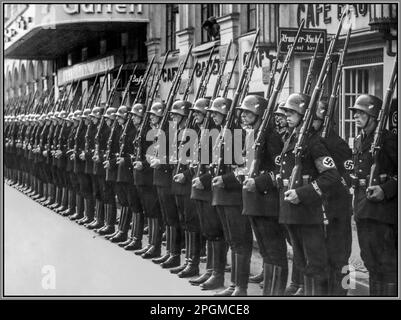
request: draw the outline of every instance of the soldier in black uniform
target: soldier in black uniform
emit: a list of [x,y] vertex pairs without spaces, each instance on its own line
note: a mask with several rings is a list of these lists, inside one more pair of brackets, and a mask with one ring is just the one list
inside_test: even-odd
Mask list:
[[79,125],[79,121],[74,120],[74,116],[77,120],[81,113],[80,109],[74,112],[70,112],[65,120],[67,122],[65,126],[72,127],[68,132],[65,149],[62,151],[66,159],[66,168],[67,180],[68,200],[68,204],[66,210],[59,212],[63,216],[73,216],[76,212],[76,202],[77,194],[79,191],[79,186],[78,179],[74,171],[74,160],[71,160],[70,156],[74,149],[76,132]]
[[[259,247],[260,252],[263,258],[263,268],[264,272],[263,279],[263,295],[267,296],[274,295],[283,295],[284,290],[287,282],[288,272],[287,249],[285,238],[286,234],[284,227],[280,225],[278,220],[279,212],[279,196],[275,177],[279,170],[279,159],[283,144],[280,136],[275,130],[273,123],[269,123],[261,147],[260,155],[253,155],[261,158],[255,160],[260,161],[259,172],[255,172],[255,177],[247,177],[243,183],[243,215],[248,216]],[[253,135],[254,139],[260,128],[261,120],[261,116],[267,106],[268,101],[263,98],[258,96],[250,95],[244,99],[241,106],[236,109],[242,110],[241,117],[242,123],[247,133],[247,137]],[[247,148],[253,148],[250,144]]]
[[[146,159],[146,150],[151,145],[151,141],[146,141],[145,136],[140,139],[138,131],[142,123],[146,108],[145,104],[137,103],[132,108],[130,112],[132,115],[132,124],[136,127],[135,135],[135,139],[130,138],[126,143],[131,143],[131,139],[133,146],[129,154],[132,162],[135,187],[138,193],[138,199],[143,209],[133,213],[133,225],[131,230],[131,234],[127,242],[119,244],[126,250],[138,250],[142,248],[142,243],[144,224],[145,215],[150,217],[154,216],[154,212],[160,215],[160,211],[159,202],[157,198],[157,193],[156,189],[153,185],[153,171]],[[149,238],[149,244],[150,246],[153,240]]]
[[[341,283],[348,270],[343,271],[343,268],[348,266],[348,261],[351,254],[352,244],[351,215],[352,217],[352,197],[349,190],[351,185],[350,180],[350,165],[352,162],[352,152],[348,145],[334,130],[332,126],[330,131],[325,139],[323,139],[323,143],[331,155],[341,176],[342,185],[336,188],[328,195],[324,202],[324,207],[328,222],[326,229],[326,241],[328,253],[329,269],[329,281],[328,294],[335,296],[345,296],[348,290],[343,288]],[[327,101],[323,100],[318,103],[315,119],[313,123],[315,129],[320,136],[322,129],[322,125],[328,106]]]
[[[91,171],[91,177],[93,193],[94,198],[96,202],[95,207],[95,219],[90,223],[84,225],[89,229],[98,229],[104,227],[104,204],[102,191],[101,187],[103,183],[99,181],[99,175],[97,171],[97,165],[93,158],[95,154],[96,144],[96,136],[98,132],[101,118],[105,109],[97,106],[92,109],[92,110],[89,116],[92,122],[91,129],[87,131],[88,135],[87,136],[85,148],[85,155],[86,164],[88,167],[88,171]],[[104,179],[104,175],[100,175],[101,178]]]
[[[141,250],[135,252],[135,254],[148,258],[155,258],[161,255],[161,247],[163,228],[163,221],[168,226],[174,226],[178,225],[178,215],[175,207],[174,198],[171,193],[171,175],[172,169],[168,162],[168,157],[163,165],[160,159],[168,154],[168,146],[166,142],[165,154],[146,154],[147,160],[153,170],[153,184],[156,188],[159,202],[159,206],[154,210],[150,211],[145,210],[145,215],[148,220],[150,244]],[[164,103],[156,102],[151,106],[149,119],[151,128],[157,130],[162,117],[165,107]],[[171,263],[176,266],[177,258],[172,255],[164,256],[162,260],[166,258],[165,262],[154,259],[153,262],[160,262],[162,267]],[[162,138],[157,137],[157,143],[160,143],[158,151],[163,149],[165,141],[158,140]],[[166,133],[166,141],[168,141],[168,136]],[[154,195],[154,188],[152,192]]]
[[[97,132],[97,124],[93,117],[90,116],[92,112],[91,110],[84,120],[86,125],[85,142],[84,148],[79,155],[80,159],[85,162],[85,167],[84,171],[89,178],[90,183],[91,195],[85,198],[85,208],[86,218],[78,221],[79,224],[82,224],[87,227],[89,225],[94,221],[95,211],[95,202],[97,187],[96,183],[96,179],[93,172],[93,159],[92,159],[95,146],[95,136]],[[98,205],[96,209],[99,209]]]
[[[136,133],[136,129],[131,121],[127,123],[127,128],[125,134],[126,135],[124,139],[120,138],[118,151],[116,154],[116,163],[118,167],[116,187],[117,196],[121,205],[121,211],[119,231],[115,236],[110,239],[111,242],[122,243],[127,240],[130,223],[132,219],[133,213],[141,212],[142,208],[138,196],[137,190],[134,184],[132,163],[130,154],[133,154],[133,146],[132,142],[134,139]],[[122,138],[122,132],[126,123],[129,110],[126,106],[120,106],[116,114],[117,120],[120,127],[120,135]]]
[[52,170],[51,169],[52,175],[52,180],[55,186],[55,200],[53,204],[49,204],[47,207],[52,210],[60,206],[61,202],[62,192],[62,181],[61,173],[58,167],[58,160],[55,155],[58,148],[58,140],[61,128],[62,123],[59,117],[60,111],[54,113],[52,120],[54,127],[54,131],[52,132],[52,136],[50,142],[51,147],[50,151]]
[[192,181],[191,198],[194,202],[199,219],[201,231],[207,240],[207,249],[206,272],[198,278],[188,281],[193,285],[200,285],[201,290],[212,290],[224,286],[224,270],[226,262],[227,250],[228,248],[224,238],[223,228],[215,207],[211,205],[212,200],[211,179],[210,171],[208,171],[209,163],[202,163],[202,152],[209,153],[209,159],[211,159],[212,153],[212,149],[204,150],[202,145],[207,145],[205,141],[200,140],[207,136],[206,130],[202,138],[202,129],[205,129],[206,116],[210,103],[210,99],[202,98],[197,100],[192,108],[195,120],[198,130],[198,158],[197,169]]
[[36,148],[35,153],[37,154],[39,170],[40,170],[40,174],[43,184],[43,196],[37,199],[37,202],[41,203],[47,200],[48,192],[49,176],[47,172],[46,159],[43,155],[44,149],[47,143],[47,137],[49,132],[50,126],[50,121],[48,118],[48,114],[44,114],[43,119],[44,123],[43,128],[40,133],[39,141]]
[[[201,245],[201,238],[199,217],[196,211],[195,202],[190,199],[192,182],[192,173],[188,165],[189,164],[183,164],[179,173],[174,170],[174,174],[172,184],[172,192],[175,196],[176,203],[180,219],[181,229],[188,233],[188,241],[186,244],[186,251],[188,251],[188,262],[186,267],[177,274],[180,278],[187,277],[191,277],[199,274],[199,269]],[[180,158],[179,152],[181,151],[177,149],[181,139],[183,145],[187,142],[188,138],[178,136],[183,133],[186,120],[189,114],[189,110],[193,104],[187,101],[179,100],[174,102],[171,109],[170,114],[175,130],[173,147]],[[181,156],[185,157],[188,155],[183,155]]]
[[57,160],[57,165],[60,182],[60,186],[62,190],[62,194],[60,204],[61,205],[53,210],[57,213],[60,213],[67,209],[68,205],[68,182],[69,178],[68,174],[66,170],[67,164],[67,157],[66,153],[68,149],[67,148],[67,141],[69,133],[72,130],[71,123],[65,118],[69,115],[64,111],[60,111],[58,118],[61,126],[57,141],[57,149],[54,155]]
[[117,138],[112,130],[117,109],[113,107],[108,107],[103,117],[106,125],[101,125],[95,138],[95,152],[93,157],[95,170],[105,206],[105,222],[104,226],[94,231],[102,235],[110,235],[114,234],[115,230],[116,217],[117,213],[116,209],[115,188],[115,179],[116,181],[115,169],[109,166],[106,170],[103,164],[107,151],[109,143],[111,144],[112,140]]
[[341,180],[334,161],[329,152],[317,134],[313,132],[306,138],[307,144],[302,153],[301,165],[302,186],[288,190],[289,180],[295,164],[295,157],[293,152],[302,123],[302,119],[309,102],[309,96],[295,92],[289,96],[283,108],[285,110],[289,127],[294,129],[283,147],[280,159],[281,168],[279,181],[281,182],[280,195],[280,216],[279,221],[287,226],[294,252],[294,262],[297,267],[304,275],[305,295],[327,295],[329,265],[324,222],[326,220],[322,207],[324,198],[333,190],[341,186]]
[[[250,268],[250,262],[252,251],[252,235],[251,226],[248,218],[242,215],[242,186],[238,179],[234,176],[233,166],[225,163],[220,172],[216,172],[217,168],[215,168],[214,177],[212,180],[212,190],[213,194],[212,205],[216,206],[217,211],[222,223],[225,237],[231,249],[232,259],[231,281],[232,283],[228,288],[216,294],[218,296],[240,296],[247,295],[247,291]],[[231,105],[232,101],[226,98],[216,98],[209,110],[212,112],[212,118],[219,130],[222,131],[222,123],[230,107],[236,107]],[[234,144],[224,147],[234,151]],[[239,126],[235,129],[241,129]],[[235,160],[234,154],[232,159]]]
[[372,144],[377,123],[377,119],[383,102],[378,98],[372,95],[363,94],[356,99],[354,106],[349,109],[353,111],[357,127],[361,129],[361,133],[355,138],[353,151],[354,165],[354,211],[359,243],[361,250],[361,256],[369,272],[369,278],[370,296],[397,296],[397,254],[398,250],[397,243],[398,237],[397,222],[397,193],[398,189],[397,176],[397,136],[387,130],[384,131],[382,140],[383,144],[378,153],[378,160],[380,181],[378,185],[368,186],[370,170],[374,161],[370,152],[370,148]]
[[77,179],[78,183],[78,190],[76,200],[76,213],[68,218],[73,221],[78,221],[84,218],[84,197],[91,197],[91,191],[90,189],[91,185],[89,177],[84,173],[85,166],[85,162],[80,159],[79,155],[84,148],[85,142],[86,125],[83,120],[83,119],[89,115],[90,111],[88,109],[83,112],[79,110],[74,112],[74,122],[77,122],[78,125],[77,130],[75,137],[75,142],[73,151],[70,156],[70,159],[74,161],[74,173]]
[[[53,204],[55,200],[55,186],[53,178],[52,162],[51,151],[52,141],[54,133],[56,126],[53,120],[54,114],[53,112],[49,112],[47,116],[47,121],[49,121],[49,129],[47,137],[45,139],[46,143],[44,145],[42,154],[43,154],[46,167],[47,167],[46,174],[47,172],[48,190],[48,195],[47,200],[41,203],[42,205],[47,206]],[[50,166],[50,171],[49,169]]]
[[[111,129],[103,159],[103,165],[106,170],[106,181],[112,182],[115,194],[118,195],[117,186],[118,171],[117,158],[119,151],[119,142],[122,128],[117,119],[117,111],[115,113],[106,117],[106,123],[111,124],[110,120],[113,121],[112,124]],[[125,209],[121,211],[120,218],[117,230],[115,232],[109,233],[110,228],[105,228],[106,233],[105,238],[108,239],[125,234],[127,234],[129,226],[130,218],[127,223],[127,218],[132,216]],[[116,222],[117,210],[112,206],[110,206],[111,212],[109,216],[110,218],[110,222]],[[115,120],[111,120],[112,117]],[[112,228],[114,229],[114,224]]]

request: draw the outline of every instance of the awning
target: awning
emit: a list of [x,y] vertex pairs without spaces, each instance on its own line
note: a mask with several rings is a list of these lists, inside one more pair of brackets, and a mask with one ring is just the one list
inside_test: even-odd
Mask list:
[[108,22],[104,21],[98,22],[80,22],[74,23],[59,24],[51,26],[39,26],[34,28],[17,40],[6,49],[4,53],[5,58],[16,59],[41,60],[51,60],[69,52],[71,48],[83,46],[96,39],[100,39],[107,36],[108,37],[119,36],[120,33],[125,32],[132,31],[132,29],[143,25],[143,22],[116,22],[118,21]]

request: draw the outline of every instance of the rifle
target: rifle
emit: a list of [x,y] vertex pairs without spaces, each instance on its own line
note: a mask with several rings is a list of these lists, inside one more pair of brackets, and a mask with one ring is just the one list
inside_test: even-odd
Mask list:
[[344,62],[344,58],[346,54],[348,47],[351,32],[351,28],[349,28],[344,45],[342,52],[340,54],[336,72],[330,97],[328,104],[328,108],[323,122],[323,128],[321,134],[321,138],[327,138],[330,133],[332,126],[332,122],[331,120],[333,116],[337,102],[338,97],[339,93],[339,85],[342,73]]
[[161,120],[160,122],[159,130],[159,134],[161,130],[166,130],[167,127],[169,111],[173,103],[178,90],[182,75],[192,50],[192,43],[184,60],[179,67],[174,79],[171,87],[170,90],[166,104],[165,110],[163,111],[163,115]]
[[341,31],[344,20],[346,16],[347,10],[344,10],[336,33],[328,48],[321,70],[314,89],[303,118],[303,122],[300,131],[296,144],[293,151],[295,155],[295,165],[290,176],[288,189],[294,189],[298,187],[302,184],[302,179],[301,174],[302,168],[301,159],[302,153],[305,148],[306,142],[309,136],[309,133],[311,129],[314,115],[316,112],[317,103],[321,93],[322,89],[323,82],[328,72],[331,62],[331,57],[337,40]]
[[146,70],[144,75],[141,80],[140,86],[137,92],[136,96],[132,105],[134,105],[138,103],[143,94],[149,79],[150,75],[150,70],[152,69],[155,57],[156,56],[153,56]]
[[316,58],[320,42],[321,36],[323,34],[320,34],[318,38],[318,39],[314,53],[309,64],[307,75],[305,82],[305,84],[303,90],[303,94],[307,94],[308,95],[310,91],[312,82],[312,74],[314,66],[316,62]]
[[148,105],[149,95],[150,97],[150,92],[152,91],[154,82],[156,75],[156,71],[155,69],[152,73],[151,78],[152,78],[150,84],[150,86],[147,86],[147,92],[146,90],[145,100],[144,104],[147,105]]
[[[214,49],[214,45],[210,53],[206,67],[202,74],[197,91],[194,98],[194,103],[200,98],[204,97],[207,87],[207,83],[204,82],[209,81],[212,71],[214,63],[212,64],[210,63]],[[193,127],[193,111],[194,110],[190,109],[184,127],[182,135],[182,140],[178,144],[178,152],[182,151],[183,143],[183,139],[187,136],[187,131]],[[181,172],[183,168],[182,158],[180,155],[177,160],[178,160],[177,164],[175,168],[175,175]],[[183,100],[186,100],[186,97],[184,96]],[[192,75],[194,74],[194,69]],[[208,75],[207,80],[206,75]]]
[[255,49],[260,30],[259,28],[256,32],[254,40],[252,44],[250,52],[247,56],[243,69],[238,82],[237,88],[234,94],[230,109],[227,114],[224,126],[220,133],[215,145],[213,149],[218,151],[220,156],[217,162],[216,168],[217,168],[216,174],[220,173],[221,168],[223,164],[223,154],[225,147],[225,143],[224,138],[228,131],[232,129],[235,123],[235,114],[236,116],[235,108],[239,101],[243,88],[245,88],[247,84],[246,85],[247,76],[250,71],[249,69],[254,55],[255,55]]
[[[232,42],[231,40],[227,48],[225,57],[220,67],[216,82],[210,102],[210,106],[213,101],[217,96],[220,90],[222,82],[222,78],[224,73],[228,58]],[[202,144],[205,138],[206,131],[210,129],[212,121],[211,118],[211,113],[207,111],[204,121],[204,130],[202,130],[198,143],[198,154],[202,154],[200,152]],[[235,57],[231,70],[227,76],[226,82],[223,88],[223,92],[221,96],[226,98],[228,91],[229,85],[231,81],[235,68],[236,63],[238,60],[238,51]],[[197,168],[196,175],[194,176],[199,177],[202,172],[204,172],[205,166],[206,165],[199,162]]]
[[135,157],[136,161],[140,161],[142,154],[142,140],[145,136],[148,130],[149,126],[149,122],[150,116],[149,112],[151,108],[155,94],[160,82],[162,74],[163,69],[166,63],[168,55],[169,55],[170,51],[167,51],[162,63],[162,67],[159,71],[154,88],[151,87],[151,89],[147,99],[147,105],[145,113],[139,129],[135,138],[134,143],[136,153]]
[[[127,132],[128,125],[131,120],[131,113],[128,112],[126,122],[123,129],[122,133],[120,137],[121,144],[120,145],[120,149],[119,156],[121,157],[123,150],[125,146],[126,130]],[[135,76],[135,73],[137,66],[135,66],[126,86],[123,95],[121,105],[124,105],[125,103],[126,98],[128,95],[129,89],[131,85],[133,77]]]
[[[252,146],[252,150],[254,150],[254,158],[251,163],[248,173],[248,176],[253,178],[259,173],[260,161],[261,161],[259,152],[260,153],[264,138],[270,122],[271,122],[274,114],[274,109],[276,105],[278,97],[284,85],[286,78],[288,74],[289,64],[293,56],[295,48],[298,42],[299,36],[304,26],[304,20],[302,20],[297,32],[294,42],[289,49],[286,56],[282,67],[276,84],[272,93],[269,98],[268,104],[263,114],[261,123],[255,140]],[[270,81],[269,86],[274,80],[274,74],[277,67],[278,55],[277,53],[277,60],[273,69],[273,71],[270,75]],[[268,89],[268,93],[269,91],[272,89]]]
[[162,63],[162,65],[157,76],[157,78],[155,82],[155,85],[153,89],[151,87],[151,92],[149,95],[148,100],[148,104],[149,110],[146,111],[149,111],[154,99],[159,86],[160,81],[162,76],[163,70],[167,61],[168,56],[170,52],[169,49],[166,53]]
[[[210,51],[210,52],[205,69],[206,70],[203,70],[198,88],[194,98],[194,103],[199,97],[203,97],[205,93],[206,89],[206,85],[204,84],[206,76],[208,72],[211,65],[212,57],[212,56],[214,52],[215,46],[213,46]],[[212,72],[211,71],[213,70],[210,70],[210,76]]]
[[389,85],[387,89],[386,93],[378,118],[378,123],[375,132],[372,145],[371,144],[370,152],[372,155],[374,162],[371,167],[368,187],[380,184],[379,167],[379,153],[383,145],[383,134],[389,117],[392,99],[394,90],[397,84],[398,54],[395,57],[394,66],[392,72]]

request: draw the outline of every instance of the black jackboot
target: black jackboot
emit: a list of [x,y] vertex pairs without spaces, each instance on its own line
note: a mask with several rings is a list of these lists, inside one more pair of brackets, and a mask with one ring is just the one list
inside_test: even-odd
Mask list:
[[83,198],[82,196],[77,194],[76,197],[76,213],[73,215],[69,216],[69,219],[73,221],[75,220],[82,219],[84,215],[84,205]]
[[141,249],[134,252],[136,256],[137,255],[141,255],[145,253],[151,248],[152,244],[152,239],[153,229],[152,220],[151,218],[147,218],[148,234],[148,245],[145,247]]
[[227,245],[224,240],[212,241],[213,259],[213,271],[211,277],[206,281],[200,285],[202,290],[213,290],[218,288],[224,286],[224,271],[226,263],[227,257]]
[[104,209],[104,203],[100,200],[96,200],[95,211],[95,218],[91,223],[87,224],[84,226],[91,230],[94,229],[98,229],[103,227],[104,225],[105,216]]
[[61,214],[63,216],[69,216],[75,214],[76,210],[76,194],[73,190],[69,190],[68,195],[68,202],[69,202],[67,210],[66,209],[63,213],[62,211]]
[[91,198],[85,198],[84,202],[85,208],[85,216],[84,218],[77,221],[78,224],[83,225],[87,223],[91,223],[93,221],[94,217],[94,201],[93,197],[89,197]]
[[240,254],[236,253],[235,258],[236,258],[235,262],[236,276],[235,284],[236,284],[235,290],[232,295],[233,296],[247,296],[247,292],[248,284],[250,269],[250,255],[248,255]]
[[61,205],[53,210],[57,213],[61,213],[61,212],[66,210],[68,206],[68,189],[65,187],[63,187],[62,190],[61,201]]
[[178,227],[171,226],[169,235],[170,237],[170,255],[168,259],[160,264],[162,268],[174,268],[180,266],[181,254],[181,229],[178,225]]
[[201,234],[197,232],[189,232],[189,260],[187,265],[186,268],[177,274],[179,278],[191,277],[199,274],[200,253],[201,249]]
[[105,226],[99,229],[97,229],[94,231],[100,234],[98,235],[109,235],[114,234],[115,230],[115,224],[117,211],[116,213],[116,207],[115,203],[113,204],[106,204],[105,207]]
[[[190,250],[186,249],[185,254],[185,260],[184,264],[176,267],[169,270],[171,272],[169,273],[177,274],[180,272],[185,269],[189,261],[189,251]],[[185,242],[185,247],[188,248],[189,246],[189,232],[185,230],[184,232]]]
[[208,240],[207,239],[206,247],[207,245],[206,256],[206,272],[200,276],[198,278],[189,280],[189,282],[193,285],[197,286],[205,282],[212,276],[213,268],[213,248],[212,241]]
[[142,245],[143,230],[144,220],[144,213],[142,212],[141,212],[133,214],[135,215],[135,219],[133,229],[132,241],[125,246],[124,247],[125,250],[137,250],[141,249]]
[[136,214],[134,213],[132,214],[131,231],[128,236],[126,241],[125,241],[118,243],[118,246],[123,247],[124,247],[133,241],[134,237],[135,229],[135,224]]
[[132,212],[130,208],[128,207],[123,207],[122,210],[122,214],[121,214],[118,233],[113,237],[109,239],[111,242],[116,243],[122,242],[127,240],[127,237],[131,219],[132,219]]
[[252,276],[249,277],[249,283],[261,283],[264,279],[264,272],[263,267],[261,271],[259,274]]
[[284,295],[289,296],[304,296],[304,278],[303,274],[297,267],[293,261],[292,267],[291,280],[291,281],[289,285],[285,290]]
[[42,186],[43,190],[43,194],[42,197],[41,197],[35,200],[40,204],[41,204],[45,201],[46,201],[48,194],[48,185],[47,183],[43,183]]
[[61,205],[61,199],[62,193],[62,189],[56,186],[55,195],[56,193],[55,202],[53,204],[48,206],[49,209],[53,210]]
[[160,264],[166,261],[167,261],[170,256],[170,250],[172,246],[171,243],[171,228],[173,227],[167,226],[166,227],[166,253],[162,256],[157,258],[153,258],[152,261],[152,262],[156,264]]
[[235,254],[231,249],[231,283],[229,287],[224,290],[217,293],[213,296],[232,296],[233,293],[236,287],[236,282],[235,284],[236,278],[236,263]]
[[282,267],[275,265],[264,263],[264,275],[263,292],[263,296],[281,296],[284,294],[285,286],[287,281],[288,273],[288,269],[283,269]]
[[141,255],[141,257],[145,259],[149,259],[154,258],[160,256],[161,252],[162,232],[161,227],[161,223],[160,225],[161,220],[157,218],[152,218],[154,219],[151,219],[152,226],[151,241],[151,246],[146,252]]

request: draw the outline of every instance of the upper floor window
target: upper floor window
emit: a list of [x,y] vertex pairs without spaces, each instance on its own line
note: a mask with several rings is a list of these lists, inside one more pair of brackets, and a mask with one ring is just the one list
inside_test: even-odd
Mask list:
[[253,31],[256,30],[256,23],[257,19],[256,10],[256,4],[247,4],[247,32]]
[[[220,5],[218,4],[201,4],[201,22],[203,23],[211,17],[215,17],[216,18],[220,16]],[[210,41],[207,30],[204,28],[202,28],[202,34],[201,39],[203,44],[204,43]]]
[[167,4],[166,7],[166,46],[167,50],[175,50],[176,48],[176,16],[178,13],[178,5],[176,4]]

